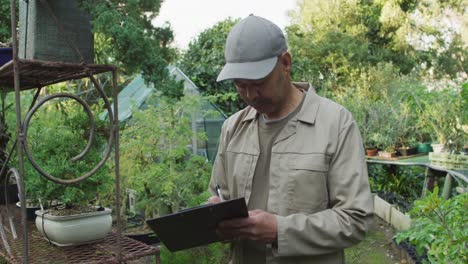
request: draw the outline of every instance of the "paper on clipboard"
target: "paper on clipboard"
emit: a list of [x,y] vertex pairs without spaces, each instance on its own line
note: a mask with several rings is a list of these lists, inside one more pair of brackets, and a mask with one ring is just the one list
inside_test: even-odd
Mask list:
[[248,217],[248,210],[245,202],[245,198],[238,198],[231,200],[225,201],[215,204],[208,204],[186,209],[175,213],[148,220],[146,221],[149,227],[153,229],[163,244],[172,252],[221,241],[216,232],[216,226],[223,220],[245,217]]

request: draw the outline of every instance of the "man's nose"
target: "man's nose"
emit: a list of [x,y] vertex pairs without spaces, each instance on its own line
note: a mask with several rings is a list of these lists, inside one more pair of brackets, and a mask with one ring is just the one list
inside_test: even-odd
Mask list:
[[255,86],[249,85],[251,86],[247,87],[246,91],[246,95],[247,99],[252,100],[258,98],[259,94],[258,95],[258,91]]

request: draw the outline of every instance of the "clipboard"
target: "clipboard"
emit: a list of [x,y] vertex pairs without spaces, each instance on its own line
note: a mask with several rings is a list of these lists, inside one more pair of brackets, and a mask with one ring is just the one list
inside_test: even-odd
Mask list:
[[148,220],[146,222],[151,229],[155,232],[162,243],[172,252],[221,241],[216,232],[217,225],[223,220],[237,218],[248,217],[248,211],[244,197],[226,201],[215,204],[207,204],[187,209],[171,214]]

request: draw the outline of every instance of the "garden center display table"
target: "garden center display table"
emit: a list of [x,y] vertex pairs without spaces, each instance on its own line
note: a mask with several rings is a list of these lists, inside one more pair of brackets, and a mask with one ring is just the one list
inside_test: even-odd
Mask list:
[[426,168],[425,179],[422,196],[424,196],[428,190],[431,191],[438,181],[439,177],[445,177],[443,189],[442,196],[447,199],[450,197],[450,192],[452,185],[452,181],[455,180],[459,182],[461,186],[468,186],[468,170],[450,170],[439,166],[433,165],[430,163],[428,155],[419,156],[412,157],[401,159],[395,159],[389,160],[376,157],[366,157],[367,164],[386,164],[392,167],[397,166],[418,166]]

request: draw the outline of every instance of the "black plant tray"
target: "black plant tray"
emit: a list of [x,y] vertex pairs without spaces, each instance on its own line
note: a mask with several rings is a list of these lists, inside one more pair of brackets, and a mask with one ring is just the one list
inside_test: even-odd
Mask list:
[[[19,201],[18,193],[18,189],[17,184],[9,184],[7,187],[8,202],[9,204],[13,204]],[[1,184],[3,185],[0,185],[0,205],[5,205],[5,185]]]
[[135,234],[126,234],[124,235],[135,240],[139,241],[148,245],[154,245],[160,243],[160,241],[159,239],[154,232],[147,232],[149,233]]
[[393,239],[393,244],[398,248],[401,250],[405,251],[407,255],[408,256],[412,259],[413,263],[418,264],[429,263],[427,256],[427,252],[426,251],[421,255],[419,255],[417,251],[415,246],[411,244],[407,241],[402,241],[398,244],[395,239],[394,237]]

